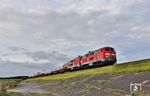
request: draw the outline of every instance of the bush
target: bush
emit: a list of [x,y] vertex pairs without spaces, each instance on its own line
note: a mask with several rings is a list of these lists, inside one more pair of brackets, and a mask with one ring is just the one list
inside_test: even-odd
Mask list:
[[2,93],[6,92],[7,89],[5,84],[3,84],[5,83],[1,84],[0,89],[0,93]]

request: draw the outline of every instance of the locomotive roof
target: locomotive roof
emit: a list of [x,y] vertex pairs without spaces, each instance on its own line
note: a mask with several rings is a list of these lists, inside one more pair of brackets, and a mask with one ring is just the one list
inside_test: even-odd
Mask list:
[[[95,53],[99,51],[104,48],[111,48],[113,47],[103,47],[96,50],[92,51],[89,51],[87,54],[83,55],[83,57],[87,55],[89,55],[89,53]],[[113,48],[113,49],[114,49],[115,48]]]

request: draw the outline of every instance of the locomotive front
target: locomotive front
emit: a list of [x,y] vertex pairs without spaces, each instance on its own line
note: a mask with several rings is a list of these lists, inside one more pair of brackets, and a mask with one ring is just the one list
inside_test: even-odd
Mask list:
[[109,63],[107,64],[112,64],[116,63],[117,59],[116,58],[116,52],[114,48],[110,47],[106,47],[104,48],[103,49],[104,54],[103,52],[103,54],[105,62]]

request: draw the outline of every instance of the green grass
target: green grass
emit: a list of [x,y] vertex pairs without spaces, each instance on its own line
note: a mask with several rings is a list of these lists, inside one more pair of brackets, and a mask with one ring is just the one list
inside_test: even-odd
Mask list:
[[22,80],[20,79],[0,79],[0,85],[1,83],[12,82],[18,82]]
[[[23,94],[19,93],[15,93],[11,92],[13,93],[0,93],[0,96],[26,96]],[[29,93],[29,96],[55,96],[51,94],[39,94],[33,93]]]
[[53,96],[55,95],[49,94],[39,94],[33,93],[29,95],[34,96]]
[[91,75],[89,76],[104,74],[113,74],[111,75],[120,74],[134,73],[145,72],[149,72],[150,70],[150,60],[142,60],[140,61],[132,62],[121,64],[114,65],[110,66],[103,67],[92,69],[85,70],[73,72],[61,74],[55,75],[44,77],[42,77],[31,79],[26,80],[25,82],[36,81],[41,81],[56,80],[63,80],[67,79],[72,78],[83,76],[87,76]]
[[7,93],[7,89],[13,88],[17,86],[20,81],[19,79],[0,79],[0,96],[20,96],[20,94],[18,93]]
[[[3,88],[6,87],[8,89],[16,87],[17,85],[21,80],[17,79],[0,79],[0,89],[1,89],[2,86]],[[0,91],[1,91],[2,90],[0,90]]]
[[0,96],[23,96],[19,93],[0,93]]

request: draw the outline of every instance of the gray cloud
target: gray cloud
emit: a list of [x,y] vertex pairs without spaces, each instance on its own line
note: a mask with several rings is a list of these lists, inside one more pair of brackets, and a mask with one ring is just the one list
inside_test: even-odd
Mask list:
[[10,76],[14,76],[27,75],[31,75],[35,74],[40,71],[49,72],[53,70],[55,70],[59,68],[61,68],[61,66],[59,65],[48,63],[50,62],[41,63],[25,62],[17,62],[8,60],[4,60],[0,59],[0,69],[1,71],[0,76],[5,77]]
[[12,47],[8,47],[10,50],[15,51],[26,51],[25,48],[22,48],[14,46]]
[[66,60],[69,60],[67,55],[66,55],[62,53],[56,52],[58,51],[54,51],[50,53],[49,53],[42,51],[36,51],[38,52],[33,52],[29,53],[31,52],[24,53],[29,57],[30,57],[34,60],[36,61],[45,60],[52,63],[57,64],[58,62],[58,64],[63,62],[64,63],[68,61]]

